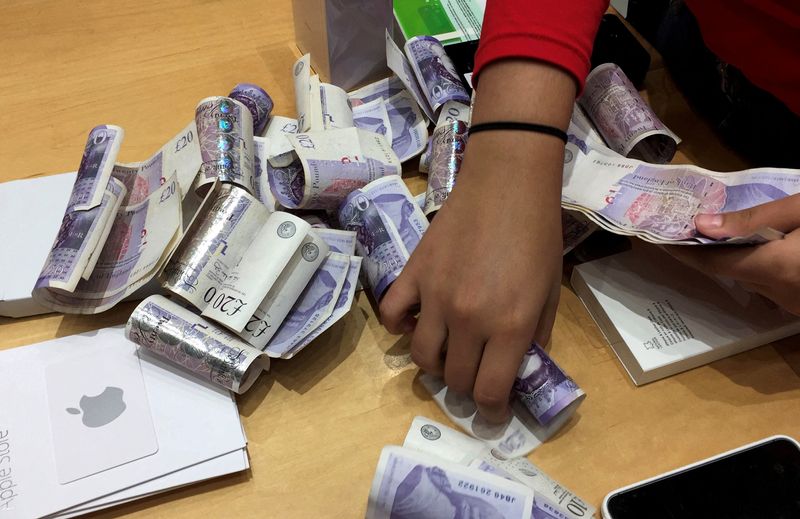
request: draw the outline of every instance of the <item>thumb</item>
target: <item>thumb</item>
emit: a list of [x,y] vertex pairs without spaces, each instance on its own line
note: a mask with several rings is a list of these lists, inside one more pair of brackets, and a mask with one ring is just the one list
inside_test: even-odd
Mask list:
[[767,227],[786,233],[790,232],[800,227],[800,193],[771,202],[738,211],[718,214],[700,214],[695,217],[694,221],[698,232],[711,238],[718,239],[732,237],[746,236],[760,229]]

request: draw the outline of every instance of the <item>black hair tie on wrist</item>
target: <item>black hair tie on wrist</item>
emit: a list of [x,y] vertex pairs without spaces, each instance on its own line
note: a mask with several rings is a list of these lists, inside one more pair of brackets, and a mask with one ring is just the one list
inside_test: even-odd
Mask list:
[[496,130],[511,130],[526,131],[550,135],[558,138],[566,144],[568,141],[568,137],[566,133],[560,129],[552,126],[544,125],[533,123],[506,121],[499,121],[497,122],[489,122],[472,125],[469,129],[468,134],[471,135],[478,132]]

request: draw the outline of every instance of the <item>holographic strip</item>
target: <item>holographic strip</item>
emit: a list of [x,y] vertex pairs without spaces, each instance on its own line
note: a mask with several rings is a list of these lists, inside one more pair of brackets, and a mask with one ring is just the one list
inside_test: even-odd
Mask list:
[[126,325],[125,334],[129,340],[159,356],[190,371],[202,378],[240,394],[245,392],[251,387],[262,371],[269,370],[270,361],[267,355],[226,331],[162,296],[156,295],[144,300],[134,311]]

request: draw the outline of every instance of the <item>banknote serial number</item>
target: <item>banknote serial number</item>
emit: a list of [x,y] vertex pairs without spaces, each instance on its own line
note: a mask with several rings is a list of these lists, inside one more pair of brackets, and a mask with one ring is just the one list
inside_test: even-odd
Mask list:
[[484,496],[491,497],[499,501],[510,503],[516,503],[516,497],[514,496],[505,494],[496,490],[467,481],[461,480],[457,483],[459,488]]
[[232,316],[238,313],[247,303],[240,299],[226,294],[222,291],[218,291],[215,287],[210,287],[206,292],[204,296],[204,301],[209,304],[214,308],[227,315]]

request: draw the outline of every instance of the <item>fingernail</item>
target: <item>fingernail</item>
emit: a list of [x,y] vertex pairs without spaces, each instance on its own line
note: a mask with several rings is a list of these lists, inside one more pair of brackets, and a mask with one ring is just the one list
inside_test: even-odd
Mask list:
[[696,226],[701,226],[708,229],[712,229],[722,227],[724,218],[721,214],[701,214],[696,216],[695,221]]

